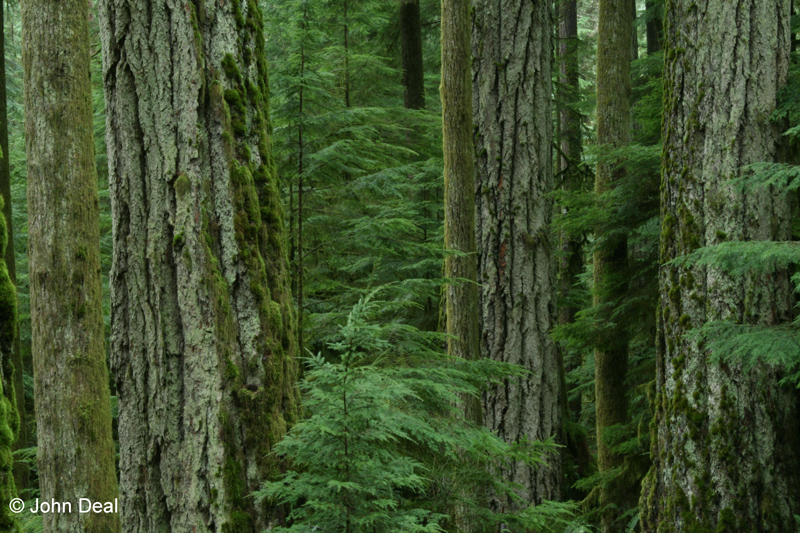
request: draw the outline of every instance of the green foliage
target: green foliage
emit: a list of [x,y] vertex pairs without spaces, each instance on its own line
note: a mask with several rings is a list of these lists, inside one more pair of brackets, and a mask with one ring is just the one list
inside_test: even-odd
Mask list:
[[[298,0],[289,2],[263,1],[268,39],[266,51],[271,66],[273,146],[278,173],[284,180],[284,203],[289,209],[290,258],[293,276],[293,291],[296,297],[300,278],[299,259],[303,257],[304,332],[315,349],[324,351],[353,305],[375,287],[388,285],[386,316],[428,330],[436,329],[442,256],[442,196],[441,125],[437,97],[438,27],[426,28],[425,47],[429,110],[404,110],[397,35],[399,10],[397,4],[369,0],[347,2],[347,48],[344,44],[344,1],[313,2]],[[438,2],[422,1],[423,18],[438,18]],[[301,181],[303,197],[302,213],[298,208]],[[302,218],[302,247],[299,233]]]
[[279,481],[269,483],[255,496],[290,505],[289,527],[275,530],[296,533],[316,530],[349,533],[387,532],[439,532],[451,525],[454,508],[466,509],[468,522],[489,527],[505,524],[515,531],[554,531],[562,529],[572,514],[570,505],[546,503],[515,513],[496,513],[488,508],[486,494],[512,494],[518,501],[514,486],[491,475],[503,462],[518,461],[541,466],[544,454],[554,452],[552,442],[508,445],[483,427],[477,427],[464,420],[459,398],[478,395],[486,386],[523,372],[519,367],[485,360],[473,362],[454,360],[434,349],[435,344],[419,340],[427,337],[413,328],[369,323],[366,318],[375,316],[380,304],[366,299],[356,304],[330,350],[338,355],[337,361],[328,361],[320,355],[309,358],[303,386],[305,408],[311,416],[296,425],[275,449],[295,467]]

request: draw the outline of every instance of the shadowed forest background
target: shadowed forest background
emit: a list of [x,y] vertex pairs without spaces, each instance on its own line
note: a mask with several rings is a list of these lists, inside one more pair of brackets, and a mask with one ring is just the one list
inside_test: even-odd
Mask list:
[[[250,532],[269,531],[359,533],[417,532],[800,533],[800,245],[800,14],[792,0],[346,0],[104,1],[8,0],[3,7],[5,112],[0,103],[0,185],[9,240],[0,274],[0,356],[4,395],[0,410],[0,531]],[[74,501],[119,499],[120,516],[32,514],[36,500]],[[9,500],[23,499],[25,512],[10,513]]]

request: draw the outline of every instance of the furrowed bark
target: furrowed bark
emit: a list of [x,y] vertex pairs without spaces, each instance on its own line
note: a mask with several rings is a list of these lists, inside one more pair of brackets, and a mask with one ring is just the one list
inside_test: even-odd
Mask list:
[[27,0],[22,3],[22,17],[28,195],[30,310],[38,444],[37,458],[41,499],[72,503],[74,512],[42,514],[45,531],[106,533],[120,530],[116,514],[77,513],[78,498],[107,502],[117,498],[108,378],[104,345],[100,265],[99,210],[95,162],[87,3],[83,0]]
[[[507,442],[544,440],[552,436],[560,437],[562,421],[558,355],[548,333],[555,321],[555,266],[549,227],[552,217],[552,201],[548,196],[553,187],[551,144],[553,138],[551,96],[552,23],[549,3],[514,0],[492,1],[478,0],[473,3],[473,108],[475,120],[476,169],[475,182],[477,208],[476,235],[479,245],[478,264],[480,293],[481,356],[520,365],[532,373],[491,389],[484,397],[484,423]],[[555,453],[548,458],[548,466],[534,469],[522,464],[511,465],[501,474],[521,485],[522,505],[560,498],[561,458]],[[493,504],[499,510],[517,510],[518,505],[506,498]]]
[[119,398],[121,514],[125,532],[186,531],[257,532],[280,522],[280,512],[266,502],[257,506],[249,495],[265,479],[280,472],[280,463],[268,453],[298,416],[296,384],[296,320],[291,304],[284,223],[270,146],[268,111],[268,84],[261,13],[255,0],[222,2],[175,2],[168,0],[104,0],[100,5],[107,115],[107,139],[113,223],[114,256],[111,275],[112,301],[112,360]]
[[666,263],[701,247],[728,241],[791,240],[789,196],[769,188],[743,192],[729,182],[743,173],[745,164],[779,159],[782,127],[770,120],[780,88],[786,82],[790,47],[790,1],[752,2],[744,0],[673,0],[666,5],[664,149],[662,159],[660,309],[658,316],[655,413],[651,453],[654,463],[645,481],[640,502],[644,532],[735,531],[789,533],[797,529],[793,515],[800,513],[800,401],[797,390],[777,385],[782,371],[763,362],[748,370],[738,361],[713,362],[709,348],[690,333],[707,321],[728,320],[741,324],[769,326],[791,322],[792,290],[786,270],[736,280],[714,267],[683,267]]

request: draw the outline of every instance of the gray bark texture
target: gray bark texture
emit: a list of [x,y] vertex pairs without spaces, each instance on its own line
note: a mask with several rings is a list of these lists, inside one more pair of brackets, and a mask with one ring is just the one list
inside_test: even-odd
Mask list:
[[25,100],[25,131],[27,156],[30,307],[38,449],[37,456],[41,500],[71,501],[73,512],[42,514],[45,532],[104,533],[120,530],[116,514],[77,513],[78,498],[107,502],[117,497],[108,377],[104,344],[100,266],[99,209],[93,133],[93,117],[89,51],[88,6],[86,0],[26,0],[21,3]]
[[710,320],[730,320],[740,324],[775,325],[791,320],[792,296],[786,271],[735,279],[712,267],[682,267],[664,264],[695,249],[728,241],[790,240],[790,207],[786,196],[768,189],[744,192],[729,183],[750,163],[778,160],[781,149],[780,126],[769,119],[776,106],[776,94],[788,78],[790,1],[710,0],[673,0],[666,5],[664,150],[662,158],[660,308],[658,319],[655,404],[651,457],[654,463],[644,482],[640,503],[643,529],[648,532],[713,531],[767,533],[790,533],[797,529],[792,515],[800,513],[800,398],[796,389],[778,386],[780,371],[763,363],[748,371],[735,361],[712,362],[709,350],[688,333]]
[[[552,436],[560,437],[562,415],[559,400],[559,362],[549,331],[555,322],[555,265],[549,227],[552,216],[552,201],[548,196],[553,186],[551,143],[553,139],[551,93],[552,23],[549,3],[518,0],[474,0],[473,5],[473,110],[475,119],[476,175],[476,230],[480,292],[481,356],[521,365],[532,373],[524,378],[511,379],[489,391],[484,398],[484,424],[508,442],[543,440]],[[519,462],[501,474],[521,485],[523,502],[535,503],[560,497],[560,455],[550,455],[548,465],[533,469]],[[511,501],[494,503],[505,512],[513,508]]]
[[107,136],[114,250],[111,278],[112,359],[119,399],[120,469],[120,508],[124,532],[219,532],[242,533],[261,531],[280,520],[280,512],[268,503],[256,504],[249,494],[282,467],[269,452],[297,417],[295,316],[291,306],[283,218],[271,154],[268,117],[268,84],[261,13],[255,1],[183,2],[168,0],[104,0],[99,5],[107,112]]

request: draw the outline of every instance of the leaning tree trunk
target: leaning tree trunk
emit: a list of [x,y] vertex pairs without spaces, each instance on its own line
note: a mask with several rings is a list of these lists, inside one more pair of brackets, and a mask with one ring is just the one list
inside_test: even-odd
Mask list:
[[404,106],[409,109],[421,109],[425,107],[424,78],[420,6],[419,0],[401,0],[400,7],[401,52],[402,60],[404,95]]
[[257,505],[249,495],[267,478],[279,472],[280,465],[271,450],[298,415],[295,381],[296,326],[291,303],[283,219],[270,145],[267,76],[262,18],[256,1],[174,3],[168,0],[103,0],[100,5],[107,115],[107,136],[114,247],[112,271],[112,359],[119,399],[121,516],[125,532],[184,531],[256,532],[270,527],[280,517],[267,501]]
[[[551,145],[553,139],[551,93],[552,22],[549,3],[524,0],[480,1],[473,2],[473,109],[475,118],[476,170],[475,183],[477,207],[476,237],[479,243],[478,266],[480,289],[481,356],[522,366],[532,373],[522,378],[514,378],[488,391],[484,399],[484,424],[508,442],[543,440],[552,436],[560,437],[561,423],[559,360],[549,332],[555,321],[555,264],[550,235],[553,183]],[[493,504],[501,511],[560,497],[561,470],[559,453],[548,456],[548,467],[533,468],[520,463],[510,464],[501,475],[521,485],[519,505],[506,498]]]
[[800,400],[797,390],[778,386],[780,371],[764,363],[747,370],[738,361],[714,362],[708,349],[690,332],[708,321],[727,320],[742,324],[769,326],[791,321],[792,300],[790,281],[785,271],[734,279],[716,268],[670,266],[669,261],[697,249],[727,241],[790,240],[790,206],[786,196],[770,189],[744,193],[730,183],[748,163],[775,161],[781,139],[779,126],[770,121],[777,93],[786,80],[790,45],[790,1],[703,0],[674,0],[666,6],[664,148],[662,162],[660,308],[658,316],[656,414],[651,456],[654,463],[643,485],[641,501],[643,531],[703,531],[791,533],[797,529],[792,515],[800,513]]
[[117,496],[108,378],[105,353],[100,268],[99,205],[95,163],[87,1],[83,0],[23,0],[22,17],[28,183],[28,215],[30,304],[38,447],[37,458],[41,499],[71,502],[74,512],[42,514],[44,531],[101,533],[120,530],[117,514],[77,513],[78,498],[112,502]]
[[[621,466],[624,458],[613,451],[608,442],[607,428],[624,423],[627,419],[627,403],[625,381],[628,364],[628,341],[624,326],[612,313],[619,300],[626,292],[625,273],[627,266],[627,239],[623,234],[602,235],[604,240],[594,253],[594,304],[598,311],[598,316],[604,323],[602,333],[597,336],[598,346],[595,352],[595,392],[598,468],[601,474]],[[604,150],[617,149],[627,145],[630,137],[631,119],[630,106],[631,84],[630,69],[633,20],[633,7],[630,0],[599,0],[599,11],[597,51],[597,145]],[[615,481],[600,488],[600,503],[602,507],[611,506],[602,514],[602,531],[606,533],[620,525],[615,523],[621,514],[625,491],[621,485],[625,482],[618,477]],[[613,190],[616,181],[623,177],[624,170],[607,161],[597,164],[595,191],[599,196]]]

